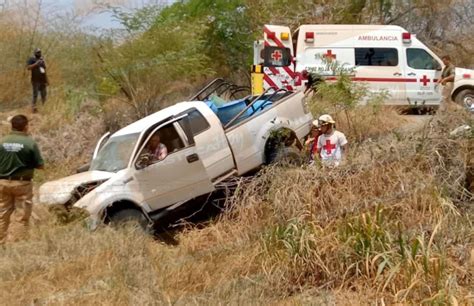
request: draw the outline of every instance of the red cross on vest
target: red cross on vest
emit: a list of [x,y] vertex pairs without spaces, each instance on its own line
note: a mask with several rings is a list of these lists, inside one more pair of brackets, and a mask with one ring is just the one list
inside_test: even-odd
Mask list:
[[332,53],[332,50],[327,50],[327,52],[328,53],[324,54],[324,58],[325,57],[329,59],[336,59],[336,55]]
[[326,152],[328,155],[331,154],[332,150],[336,149],[336,145],[335,144],[331,144],[330,140],[328,140],[330,139],[326,140],[326,144],[323,147],[324,150],[326,150]]
[[427,86],[427,82],[428,83],[430,82],[430,78],[429,80],[426,75],[425,76],[424,74],[422,79],[420,79],[420,82],[424,83],[423,84],[423,86]]
[[282,57],[282,55],[281,51],[277,50],[273,52],[271,56],[273,60],[278,61],[280,61]]

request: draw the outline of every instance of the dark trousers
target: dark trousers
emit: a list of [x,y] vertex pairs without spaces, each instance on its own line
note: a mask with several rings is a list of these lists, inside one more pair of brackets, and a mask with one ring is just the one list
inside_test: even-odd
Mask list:
[[32,82],[33,97],[32,102],[32,106],[35,107],[37,102],[38,94],[42,95],[41,96],[41,98],[43,105],[46,101],[47,93],[47,87],[45,83]]

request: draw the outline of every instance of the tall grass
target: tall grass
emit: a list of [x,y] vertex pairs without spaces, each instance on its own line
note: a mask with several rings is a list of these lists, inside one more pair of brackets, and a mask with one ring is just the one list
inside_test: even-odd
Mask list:
[[472,123],[472,119],[462,112],[454,116],[436,117],[420,130],[398,129],[364,142],[346,165],[330,170],[314,167],[293,168],[268,167],[251,180],[243,179],[233,198],[228,201],[226,211],[217,218],[197,227],[190,225],[176,233],[177,245],[169,245],[129,228],[119,230],[103,227],[92,233],[88,232],[80,221],[58,225],[42,206],[35,209],[35,223],[28,241],[8,244],[6,250],[0,250],[0,290],[3,302],[10,305],[39,304],[103,304],[107,305],[138,304],[347,304],[469,304],[472,300],[473,281],[472,254],[474,248],[472,194],[465,189],[463,183],[467,176],[470,136],[452,138],[448,132],[462,123]]

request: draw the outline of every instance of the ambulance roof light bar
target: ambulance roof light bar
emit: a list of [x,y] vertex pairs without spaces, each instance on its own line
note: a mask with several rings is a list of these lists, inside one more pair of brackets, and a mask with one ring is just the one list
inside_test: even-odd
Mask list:
[[308,43],[314,43],[314,32],[306,32],[305,35],[305,42]]
[[411,43],[411,33],[405,32],[403,33],[402,34],[402,39],[403,43],[407,44]]

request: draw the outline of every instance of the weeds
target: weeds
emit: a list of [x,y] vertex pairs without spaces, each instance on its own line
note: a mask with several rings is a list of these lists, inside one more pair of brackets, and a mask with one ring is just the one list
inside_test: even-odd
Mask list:
[[[266,167],[256,177],[242,179],[225,212],[218,218],[198,227],[190,225],[176,234],[179,245],[167,245],[151,239],[132,229],[116,230],[104,227],[91,234],[80,222],[71,222],[66,218],[56,220],[41,207],[35,207],[33,228],[29,241],[8,244],[7,250],[0,250],[0,290],[5,302],[11,305],[36,303],[43,304],[221,304],[253,304],[257,303],[320,304],[375,303],[396,304],[466,304],[470,302],[473,282],[472,255],[474,247],[471,196],[462,183],[469,168],[469,138],[448,138],[451,129],[471,119],[459,113],[456,116],[436,117],[418,130],[410,130],[400,126],[394,131],[360,142],[345,165],[329,171],[319,167]],[[43,179],[60,175],[60,169],[49,169]]]

